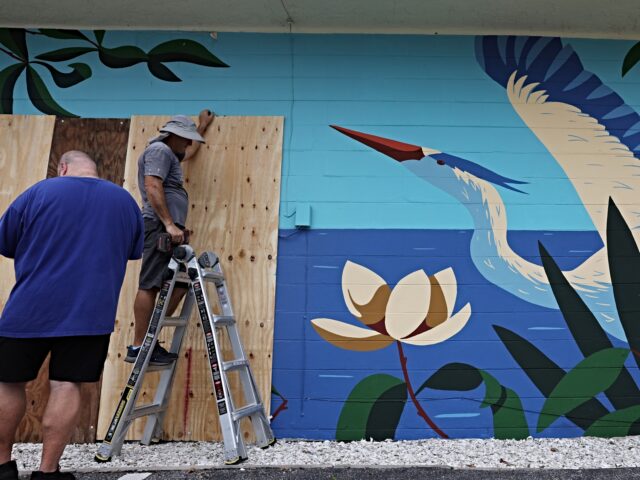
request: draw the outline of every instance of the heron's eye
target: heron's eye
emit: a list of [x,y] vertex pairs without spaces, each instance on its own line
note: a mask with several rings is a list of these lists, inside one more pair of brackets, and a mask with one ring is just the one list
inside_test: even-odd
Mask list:
[[445,162],[442,160],[437,160],[437,163],[440,165],[445,165]]

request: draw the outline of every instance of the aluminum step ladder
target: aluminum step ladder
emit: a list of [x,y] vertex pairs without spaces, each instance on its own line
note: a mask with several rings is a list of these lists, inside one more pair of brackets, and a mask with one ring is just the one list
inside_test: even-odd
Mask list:
[[[104,439],[95,456],[97,462],[109,462],[114,455],[119,455],[128,430],[134,419],[148,416],[141,442],[146,445],[161,438],[163,420],[169,404],[171,388],[175,375],[177,360],[165,366],[153,366],[149,365],[152,352],[164,327],[175,327],[170,349],[171,353],[179,354],[194,303],[197,307],[204,335],[224,446],[224,463],[230,465],[237,464],[247,459],[246,447],[240,431],[240,421],[246,417],[250,418],[259,448],[266,448],[274,444],[275,439],[240,339],[224,276],[217,256],[211,252],[205,252],[198,259],[190,246],[183,245],[175,248],[152,315],[147,333]],[[153,403],[136,406],[136,401],[146,373],[162,370]],[[187,284],[189,288],[180,313],[177,317],[166,317],[168,302],[177,283]],[[237,370],[245,404],[239,408],[232,398],[227,373]],[[221,314],[216,316],[211,309],[206,288],[206,282],[214,282]],[[225,362],[222,356],[219,333],[223,330],[227,332],[234,358]]]

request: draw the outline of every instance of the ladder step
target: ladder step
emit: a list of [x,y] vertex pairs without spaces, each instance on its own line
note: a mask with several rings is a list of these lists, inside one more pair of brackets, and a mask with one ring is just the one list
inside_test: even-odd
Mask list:
[[240,360],[234,360],[221,363],[224,371],[229,371],[245,367],[248,367],[249,365],[246,359],[238,359]]
[[208,281],[212,281],[218,283],[223,282],[224,280],[224,275],[223,275],[219,273],[212,272],[208,272],[204,271],[203,274],[204,279]]
[[159,413],[167,409],[167,406],[163,406],[158,404],[148,404],[135,408],[127,418],[129,420],[154,414]]
[[251,404],[238,409],[232,414],[234,421],[236,421],[242,418],[252,415],[252,414],[262,412],[263,408],[262,404]]
[[231,325],[235,324],[235,317],[233,316],[222,316],[214,315],[213,317],[213,321],[216,326],[220,326]]
[[185,273],[180,271],[176,277],[176,283],[183,283],[190,284],[191,280],[189,276]]
[[174,361],[170,363],[165,365],[153,365],[149,364],[146,370],[148,372],[153,372],[167,370],[168,370],[174,367],[176,361]]
[[189,319],[181,316],[176,316],[178,317],[165,317],[165,318],[162,322],[162,327],[178,327],[185,326],[188,322]]

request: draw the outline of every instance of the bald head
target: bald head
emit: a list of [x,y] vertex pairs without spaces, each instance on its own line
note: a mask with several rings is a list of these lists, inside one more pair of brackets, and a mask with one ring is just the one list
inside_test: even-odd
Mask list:
[[68,151],[61,156],[58,166],[58,176],[98,177],[96,164],[86,153],[79,151]]

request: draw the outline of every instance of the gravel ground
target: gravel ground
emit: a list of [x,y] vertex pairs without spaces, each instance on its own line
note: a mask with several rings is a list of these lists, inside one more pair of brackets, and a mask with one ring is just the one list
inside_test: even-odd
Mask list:
[[[266,450],[251,446],[248,450],[249,459],[242,466],[414,466],[442,466],[458,468],[510,468],[559,469],[640,467],[640,437],[624,437],[609,439],[587,437],[572,439],[483,440],[444,440],[438,439],[415,441],[356,442],[346,443],[319,441],[279,440],[276,445]],[[221,444],[201,442],[171,442],[152,446],[143,446],[137,443],[128,443],[123,446],[122,455],[108,463],[98,464],[93,459],[97,448],[96,444],[81,444],[68,446],[61,461],[62,469],[73,471],[185,469],[223,467]],[[20,470],[37,470],[41,448],[40,444],[15,444],[13,453]]]

